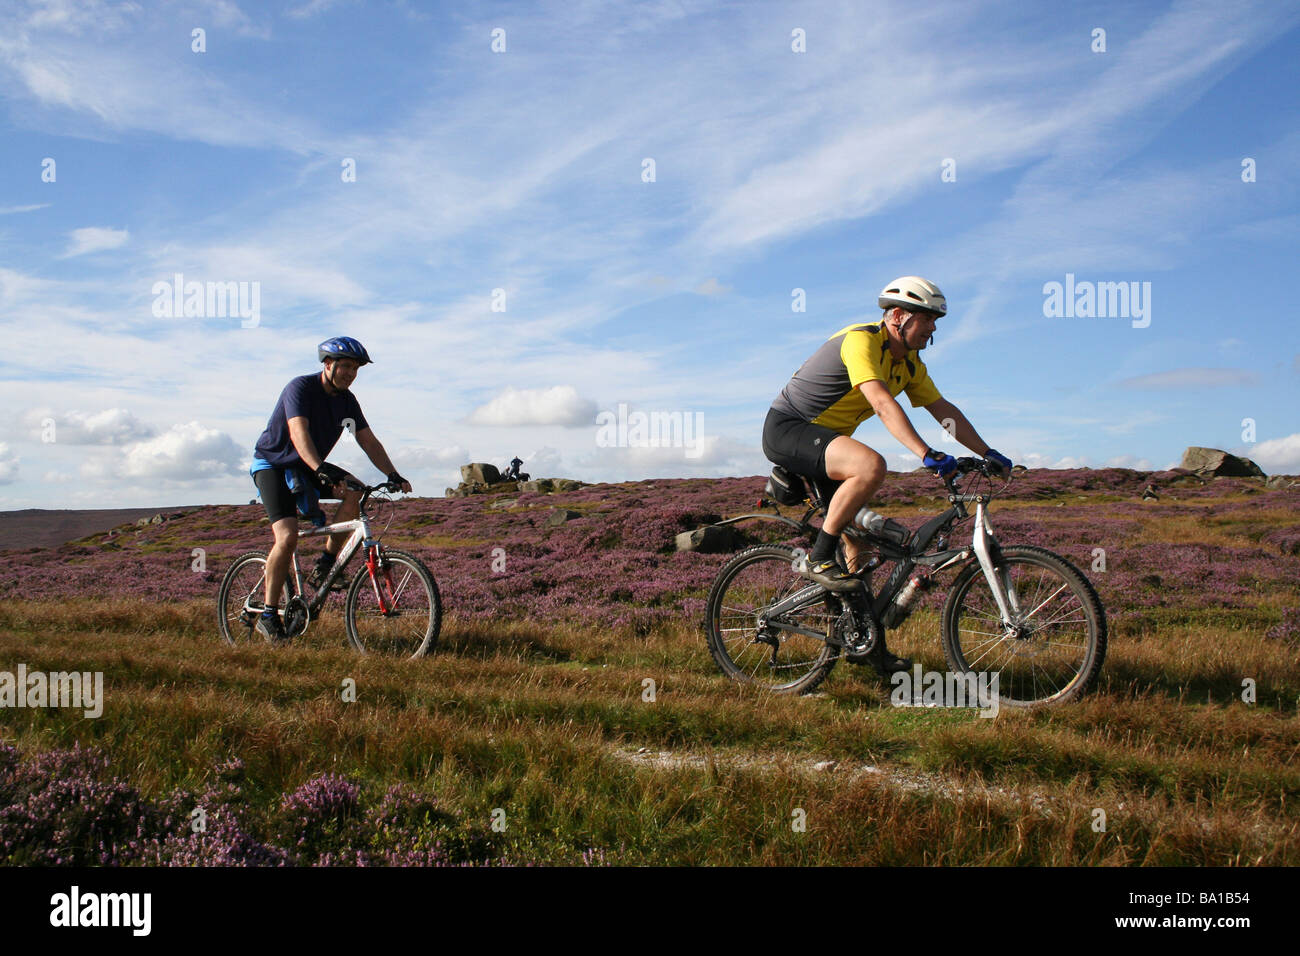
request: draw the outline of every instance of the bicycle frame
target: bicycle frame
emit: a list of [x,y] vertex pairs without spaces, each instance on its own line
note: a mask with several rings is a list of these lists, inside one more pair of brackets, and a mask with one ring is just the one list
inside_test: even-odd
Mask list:
[[[367,556],[367,566],[371,574],[372,584],[377,565],[375,552],[380,542],[372,537],[368,517],[362,515],[356,519],[299,531],[299,539],[349,532],[349,537],[336,557],[333,566],[311,601],[307,604],[311,617],[315,618],[330,593],[330,589],[336,579],[340,577],[359,547],[365,547],[369,552]],[[298,595],[303,594],[302,578],[298,562],[298,552],[296,548],[293,555],[293,571],[295,590]],[[383,606],[383,598],[376,588],[376,594]]]
[[[949,494],[950,508],[926,522],[912,539],[910,546],[902,547],[866,534],[855,528],[845,530],[880,553],[882,560],[893,560],[897,562],[893,572],[873,601],[870,611],[880,620],[917,565],[924,565],[933,574],[965,563],[973,557],[978,561],[995,598],[1004,626],[1011,627],[1020,613],[1019,602],[986,510],[990,495]],[[974,527],[970,546],[926,554],[928,545],[955,522],[969,516],[968,503],[975,503]],[[820,585],[811,584],[768,608],[765,617],[777,617],[803,608],[822,599],[829,592]],[[809,629],[769,620],[768,626],[816,637],[826,637]],[[804,525],[811,515],[825,508],[819,502],[805,517]],[[860,578],[875,568],[873,564],[856,573]],[[772,517],[757,514],[744,517]]]

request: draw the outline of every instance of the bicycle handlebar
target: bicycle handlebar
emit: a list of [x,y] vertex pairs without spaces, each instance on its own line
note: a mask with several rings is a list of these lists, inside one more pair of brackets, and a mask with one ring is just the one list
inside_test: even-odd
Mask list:
[[[956,485],[957,479],[964,477],[968,474],[977,473],[989,479],[998,479],[1003,477],[999,469],[995,469],[986,459],[968,456],[956,459],[957,468],[943,479],[950,494],[961,495],[960,489]],[[1007,481],[1011,480],[1009,472],[1005,477]]]

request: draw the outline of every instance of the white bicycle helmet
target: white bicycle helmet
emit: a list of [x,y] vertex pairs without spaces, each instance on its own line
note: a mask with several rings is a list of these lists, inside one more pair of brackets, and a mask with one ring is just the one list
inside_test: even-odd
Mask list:
[[946,300],[943,294],[935,284],[926,279],[916,276],[904,276],[895,280],[885,287],[880,294],[878,301],[880,309],[888,309],[896,306],[908,311],[921,309],[936,313],[941,316],[946,314]]

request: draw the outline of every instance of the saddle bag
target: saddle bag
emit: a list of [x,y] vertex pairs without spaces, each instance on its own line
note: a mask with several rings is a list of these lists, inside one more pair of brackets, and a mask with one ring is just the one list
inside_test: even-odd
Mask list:
[[790,472],[778,465],[774,467],[767,481],[764,491],[765,496],[783,505],[797,505],[804,501],[808,495],[804,480],[801,476]]

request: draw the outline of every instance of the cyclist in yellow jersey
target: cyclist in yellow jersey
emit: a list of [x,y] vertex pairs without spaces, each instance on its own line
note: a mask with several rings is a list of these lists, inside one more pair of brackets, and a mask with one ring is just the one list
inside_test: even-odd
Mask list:
[[[874,413],[895,438],[939,475],[948,475],[956,466],[953,457],[930,448],[917,432],[895,396],[905,393],[913,407],[923,407],[940,423],[950,422],[950,433],[962,444],[1008,473],[1013,463],[986,444],[959,408],[941,396],[919,355],[932,339],[938,319],[947,313],[945,297],[934,283],[916,276],[903,276],[886,286],[877,299],[883,314],[879,323],[850,325],[836,332],[795,374],[771,406],[764,426],[763,449],[769,460],[797,474],[836,483],[822,528],[812,551],[800,568],[801,575],[834,591],[849,591],[861,585],[837,565],[834,555],[842,532],[881,486],[887,473],[884,456],[851,436],[858,425]],[[851,571],[857,568],[858,547],[850,536],[842,541]],[[882,649],[887,669],[911,665]]]

